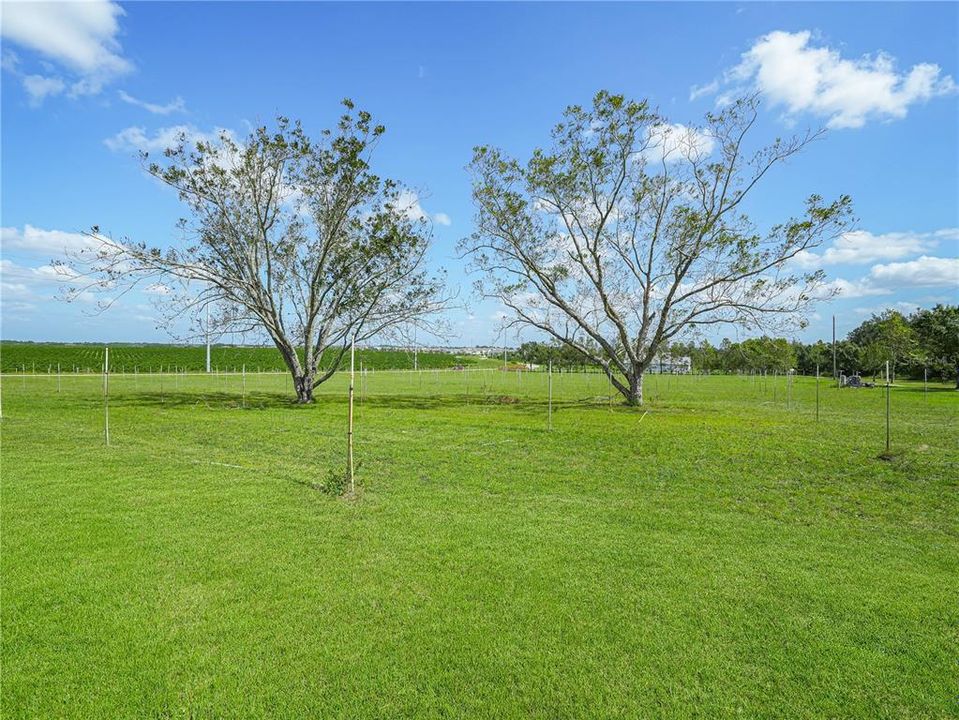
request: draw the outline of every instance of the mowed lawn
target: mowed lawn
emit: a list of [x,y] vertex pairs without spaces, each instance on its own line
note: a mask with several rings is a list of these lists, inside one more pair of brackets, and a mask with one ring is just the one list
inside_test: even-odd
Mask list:
[[245,396],[239,376],[112,377],[109,448],[104,447],[100,378],[46,377],[2,378],[2,717],[6,718],[395,718],[787,717],[942,718],[959,715],[959,596],[959,394],[943,385],[906,384],[892,389],[892,459],[879,459],[885,444],[884,389],[838,390],[822,381],[820,421],[815,419],[815,381],[801,377],[789,393],[784,379],[655,377],[646,385],[651,401],[642,411],[609,404],[605,379],[581,374],[555,377],[553,431],[546,430],[546,375],[486,370],[374,373],[357,382],[356,449],[362,492],[355,501],[331,497],[312,487],[345,467],[346,378],[340,375],[323,387],[315,406],[295,407],[283,376],[247,376]]

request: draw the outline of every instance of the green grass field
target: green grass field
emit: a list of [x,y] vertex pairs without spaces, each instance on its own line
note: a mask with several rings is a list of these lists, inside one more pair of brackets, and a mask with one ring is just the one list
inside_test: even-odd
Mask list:
[[609,404],[606,381],[599,375],[554,375],[553,431],[547,431],[546,375],[477,370],[370,373],[357,382],[356,454],[362,491],[355,500],[331,497],[312,487],[345,465],[346,378],[342,374],[321,388],[314,406],[293,406],[287,376],[232,376],[113,376],[110,388],[111,447],[105,448],[100,377],[51,377],[4,377],[2,391],[2,714],[4,718],[454,718],[619,718],[662,717],[945,718],[959,715],[957,669],[959,613],[959,394],[944,386],[900,385],[891,392],[893,458],[879,459],[885,444],[885,390],[838,390],[822,382],[820,421],[815,420],[815,381],[799,378],[790,394],[782,378],[650,377],[642,411]]

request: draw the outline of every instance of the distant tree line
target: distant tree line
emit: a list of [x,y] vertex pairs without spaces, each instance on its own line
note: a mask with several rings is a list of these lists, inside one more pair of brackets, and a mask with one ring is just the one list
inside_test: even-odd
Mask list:
[[[881,375],[888,360],[893,379],[896,375],[920,379],[927,371],[930,378],[955,379],[959,389],[959,306],[941,304],[929,309],[920,309],[908,316],[892,309],[872,316],[836,343],[836,371],[847,374]],[[817,366],[823,375],[832,375],[833,351],[832,342],[820,340],[810,344],[779,338],[764,336],[736,342],[724,338],[717,347],[707,340],[671,343],[667,354],[691,357],[694,372],[721,373],[764,372],[784,373],[791,369],[803,374],[815,374]],[[586,357],[569,346],[557,343],[525,342],[515,353],[524,362],[542,365],[552,362],[557,369],[576,368],[590,363]]]
[[[58,368],[64,373],[101,371],[104,359],[104,344],[24,342],[3,340],[0,344],[0,370],[5,373],[56,373]],[[111,369],[115,372],[204,372],[206,367],[205,346],[199,345],[109,343]],[[420,351],[415,354],[411,349],[376,349],[364,347],[356,349],[356,369],[383,370],[433,369],[442,369],[475,364],[476,356],[460,356],[446,352]],[[274,346],[252,346],[213,344],[211,350],[211,370],[222,372],[268,372],[286,370],[286,364],[280,352]],[[318,361],[318,367],[324,369],[337,358],[330,354]]]

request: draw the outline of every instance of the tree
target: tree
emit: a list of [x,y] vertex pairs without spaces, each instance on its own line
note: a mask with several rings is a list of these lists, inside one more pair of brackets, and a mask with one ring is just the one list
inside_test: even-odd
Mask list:
[[707,340],[702,340],[699,345],[692,353],[693,368],[703,372],[712,372],[721,368],[722,360],[719,350],[711,345]]
[[819,340],[810,345],[805,345],[801,344],[797,345],[797,364],[800,371],[805,374],[815,374],[817,366],[821,372],[831,372],[832,352],[831,345]]
[[797,365],[795,349],[786,339],[763,336],[759,338],[751,338],[740,343],[740,352],[746,360],[743,369],[756,369],[784,374]]
[[850,333],[848,339],[863,349],[862,361],[867,365],[863,368],[874,373],[881,370],[886,362],[890,363],[893,379],[895,375],[897,363],[907,361],[917,350],[916,334],[902,313],[894,310],[888,310],[878,315],[874,315]]
[[514,323],[532,327],[577,350],[588,361],[601,366],[628,404],[642,404],[642,377],[658,350],[682,332],[702,326],[726,323],[753,329],[800,321],[818,293],[827,298],[822,272],[798,273],[788,262],[843,232],[851,223],[851,202],[846,195],[827,205],[815,194],[806,201],[805,216],[776,225],[762,236],[742,211],[742,203],[772,167],[795,155],[819,133],[775,142],[751,152],[745,141],[757,118],[758,102],[755,98],[740,99],[718,114],[709,114],[701,130],[669,124],[644,103],[600,91],[589,110],[572,105],[552,132],[553,148],[535,150],[525,165],[490,146],[476,147],[471,165],[477,230],[460,244],[481,276],[480,291],[511,309]]
[[956,388],[959,389],[959,307],[939,304],[933,308],[920,310],[910,318],[910,323],[918,338],[918,344],[932,360],[936,361],[943,370],[950,366],[956,377]]
[[835,343],[837,363],[837,372],[841,374],[852,375],[860,372],[863,366],[862,359],[863,354],[861,348],[856,344],[848,340],[840,340]]
[[103,309],[136,285],[146,282],[164,288],[168,323],[186,316],[195,328],[203,326],[201,312],[213,308],[212,324],[220,332],[262,333],[279,349],[291,374],[298,402],[311,403],[314,389],[338,368],[350,343],[432,321],[433,313],[445,306],[442,284],[422,269],[432,230],[414,195],[394,181],[381,179],[370,170],[371,155],[385,129],[348,100],[335,131],[324,131],[319,141],[309,139],[299,124],[279,116],[274,129],[256,128],[242,144],[223,132],[216,141],[191,143],[184,136],[155,163],[143,154],[146,171],[175,190],[190,214],[179,223],[184,242],[165,249],[129,239],[115,240],[93,230],[98,246],[60,263],[75,281],[67,293],[68,299],[91,289],[104,293]]

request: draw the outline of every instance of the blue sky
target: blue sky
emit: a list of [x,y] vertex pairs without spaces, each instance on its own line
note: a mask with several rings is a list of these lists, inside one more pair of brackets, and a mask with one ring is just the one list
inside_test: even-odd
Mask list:
[[805,263],[823,267],[843,295],[819,309],[799,338],[827,337],[832,312],[844,332],[883,307],[909,308],[959,300],[959,107],[956,3],[386,4],[135,3],[119,5],[100,1],[69,5],[2,3],[2,332],[5,339],[162,341],[151,296],[133,293],[104,314],[93,315],[89,304],[55,301],[57,282],[48,263],[84,229],[96,224],[106,231],[166,245],[181,211],[174,196],[143,173],[134,158],[138,148],[156,148],[180,125],[199,135],[223,127],[239,134],[279,113],[301,119],[309,132],[334,124],[342,97],[351,97],[388,127],[377,156],[377,170],[418,189],[423,210],[434,217],[435,243],[430,262],[445,269],[471,307],[452,313],[456,343],[483,344],[498,338],[497,308],[471,297],[471,282],[455,252],[456,241],[471,231],[472,211],[467,165],[473,145],[492,143],[522,157],[544,143],[566,104],[587,102],[599,88],[648,99],[675,123],[695,124],[730,91],[757,91],[765,102],[757,137],[769,138],[827,124],[828,136],[769,178],[747,209],[762,227],[799,213],[808,194],[853,196],[859,230]]

